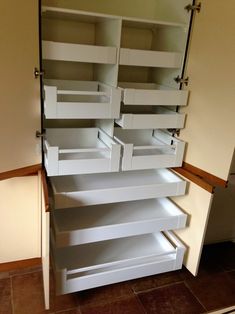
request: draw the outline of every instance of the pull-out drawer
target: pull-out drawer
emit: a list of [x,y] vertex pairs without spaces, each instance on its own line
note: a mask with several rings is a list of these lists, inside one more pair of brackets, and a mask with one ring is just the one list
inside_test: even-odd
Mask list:
[[125,129],[157,129],[180,128],[184,128],[185,114],[181,114],[163,107],[156,107],[154,111],[151,114],[143,112],[123,113],[121,114],[120,119],[116,119],[115,122],[120,126]]
[[186,106],[188,97],[188,91],[178,90],[171,89],[164,86],[151,83],[140,83],[124,82],[120,82],[118,85],[122,92],[122,100],[125,105],[141,105],[164,106]]
[[146,169],[157,168],[180,167],[182,163],[185,143],[171,136],[168,132],[159,130],[124,130],[120,128],[116,128],[114,133],[116,141],[120,143],[123,147],[122,162],[122,170],[131,170]]
[[61,208],[78,207],[84,206],[118,202],[170,196],[183,195],[185,192],[186,182],[184,181],[172,172],[166,169],[129,171],[115,173],[91,174],[73,176],[55,177],[50,178],[53,191],[55,209]]
[[101,205],[96,205],[84,207],[61,209],[53,210],[52,215],[53,229],[56,248],[61,247],[77,245],[94,242],[143,234],[151,233],[160,231],[177,229],[185,227],[187,216],[172,202],[166,198],[153,199],[117,203]]
[[182,53],[172,52],[159,51],[155,51],[135,49],[121,48],[120,51],[120,65],[136,66],[153,67],[176,68],[180,68],[182,65],[183,56]]
[[123,281],[173,270],[181,268],[184,254],[185,248],[171,232],[166,232],[165,236],[161,233],[157,233],[99,242],[77,246],[55,249],[52,235],[52,244],[53,262],[56,278],[57,294],[64,294]]
[[98,128],[65,129],[61,128],[62,129],[46,129],[46,138],[44,141],[45,165],[48,176],[56,176],[76,174],[107,172],[114,172],[119,170],[120,156],[120,145],[113,141],[108,135]]
[[121,92],[119,89],[112,87],[108,85],[93,81],[81,81],[59,80],[44,80],[44,90],[45,94],[44,107],[45,117],[48,119],[96,119],[100,118],[105,119],[118,118],[120,110]]
[[42,40],[42,58],[45,60],[71,61],[74,62],[82,62],[108,64],[116,64],[117,58],[117,48],[113,47],[93,45],[89,45],[69,43],[61,42],[50,41]]

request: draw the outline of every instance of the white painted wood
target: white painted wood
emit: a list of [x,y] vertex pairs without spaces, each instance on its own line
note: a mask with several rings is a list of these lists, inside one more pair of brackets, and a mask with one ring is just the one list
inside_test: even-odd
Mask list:
[[164,86],[148,83],[142,84],[144,83],[119,83],[118,86],[122,88],[122,100],[125,105],[143,105],[166,106],[186,106],[188,98],[188,91],[176,90],[170,89]]
[[153,114],[136,113],[121,113],[120,119],[115,119],[115,122],[120,126],[125,129],[156,129],[179,128],[184,128],[185,115],[167,109],[163,107],[156,107]]
[[92,205],[144,199],[177,195],[183,195],[186,187],[186,183],[170,171],[165,169],[152,170],[147,170],[113,173],[79,175],[77,176],[51,177],[50,179],[53,190],[54,204],[55,208],[64,208],[85,206]]
[[46,60],[70,61],[77,62],[99,63],[106,64],[116,64],[117,53],[117,49],[114,47],[104,47],[92,45],[84,45],[78,44],[62,43],[50,41],[46,41],[42,40],[42,58]]
[[114,131],[115,139],[123,146],[122,165],[122,171],[131,170],[159,168],[180,167],[182,164],[185,143],[173,137],[167,132],[159,130],[151,131],[153,130],[126,130],[119,128],[115,128],[115,133]]
[[45,94],[44,107],[45,115],[47,119],[94,119],[98,118],[109,119],[119,117],[121,92],[119,89],[97,82],[74,81],[58,80],[45,80],[44,89]]
[[62,247],[82,244],[106,240],[150,233],[159,231],[183,228],[185,225],[187,216],[173,203],[169,200],[165,198],[153,199],[118,203],[101,205],[88,206],[84,207],[56,210],[52,211],[52,216],[54,228],[56,247]]
[[181,53],[154,51],[146,51],[135,49],[120,48],[120,65],[138,66],[153,67],[176,68],[177,68],[181,67],[182,61],[182,55]]
[[[53,255],[54,255],[56,276],[60,284],[57,287],[57,292],[61,294],[84,290],[90,288],[145,276],[167,271],[174,270],[182,266],[182,256],[185,249],[181,243],[179,247],[171,244],[162,233],[151,234],[112,240],[90,244],[54,250]],[[175,236],[171,233],[166,234],[172,241],[176,240]]]
[[120,154],[120,146],[105,133],[101,130],[97,128],[84,128],[76,129],[72,128],[68,129],[53,129],[46,129],[46,139],[44,142],[45,164],[48,176],[52,176],[87,173],[110,172],[114,172],[119,170]]

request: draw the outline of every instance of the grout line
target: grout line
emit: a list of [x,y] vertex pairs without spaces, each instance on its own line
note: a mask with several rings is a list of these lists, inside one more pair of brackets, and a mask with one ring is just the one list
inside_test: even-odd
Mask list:
[[175,284],[185,283],[184,282],[184,280],[180,280],[172,283],[165,284],[160,286],[150,288],[145,290],[137,291],[137,292],[133,290],[134,294],[136,295],[138,294],[151,292],[151,291],[159,289],[166,287],[171,286]]
[[11,301],[12,313],[14,314],[15,312],[14,306],[13,293],[13,288],[12,277],[8,278],[10,279],[10,283],[11,295]]
[[32,271],[28,270],[28,272],[26,269],[26,272],[21,272],[13,274],[8,275],[11,277],[9,278],[20,276],[26,275],[34,273],[42,272],[42,269],[37,269],[39,270],[30,270]]
[[138,303],[139,303],[145,314],[147,314],[146,310],[145,310],[144,306],[138,296],[139,295],[136,295],[134,296]]
[[206,307],[207,306],[204,306],[202,302],[200,300],[194,293],[190,287],[187,283],[188,282],[184,281],[185,286],[187,287],[192,294],[201,305],[205,310],[207,314],[208,311]]

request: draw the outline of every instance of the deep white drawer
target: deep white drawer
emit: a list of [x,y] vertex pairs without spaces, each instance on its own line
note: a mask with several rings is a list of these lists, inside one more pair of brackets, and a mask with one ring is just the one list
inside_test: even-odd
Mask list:
[[170,196],[183,195],[185,192],[186,182],[184,181],[172,172],[166,169],[154,169],[152,170],[128,171],[116,173],[96,174],[90,174],[73,176],[51,177],[50,179],[53,191],[54,201],[54,208],[64,208],[85,206],[92,205],[144,199]]
[[165,235],[161,233],[150,234],[106,241],[83,245],[58,249],[54,249],[54,244],[52,239],[53,266],[55,271],[57,291],[58,294],[65,294],[123,281],[164,272],[175,270],[181,268],[184,254],[185,248],[173,234],[172,232],[166,232]]
[[122,92],[122,100],[125,105],[143,105],[150,106],[148,105],[157,106],[186,106],[188,97],[188,91],[172,89],[168,88],[168,89],[164,86],[159,85],[152,83],[144,83],[120,82],[118,85]]
[[58,209],[52,211],[52,221],[56,247],[61,247],[77,245],[94,242],[143,234],[151,233],[160,231],[177,229],[185,227],[187,215],[182,212],[173,202],[166,198],[153,199],[134,201],[91,206],[74,208]]
[[83,81],[49,80],[44,80],[44,111],[46,119],[100,119],[105,119],[118,118],[120,114],[121,91],[117,88],[112,87],[108,85],[93,81]]
[[181,114],[163,107],[156,107],[152,114],[146,113],[121,113],[120,119],[116,119],[115,122],[120,126],[125,129],[157,129],[180,128],[184,128],[185,114]]
[[182,165],[185,143],[171,136],[168,132],[159,130],[125,130],[121,128],[115,128],[115,140],[122,145],[123,149],[122,156],[122,170],[130,170],[147,169],[160,168],[179,167]]
[[76,174],[114,172],[119,170],[120,156],[120,146],[116,142],[100,129],[96,128],[66,129],[60,128],[62,129],[46,129],[46,138],[44,141],[45,165],[48,176],[52,176]]

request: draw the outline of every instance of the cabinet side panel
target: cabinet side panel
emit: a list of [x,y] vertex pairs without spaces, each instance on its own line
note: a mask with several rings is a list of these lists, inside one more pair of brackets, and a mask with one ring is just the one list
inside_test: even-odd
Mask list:
[[186,228],[179,230],[175,231],[175,232],[186,246],[187,248],[184,263],[185,267],[194,275],[198,274],[197,273],[200,261],[202,248],[204,243],[204,239],[207,227],[208,220],[210,212],[211,204],[214,195],[210,193],[191,182],[190,181],[189,186],[187,193],[183,196],[173,197],[172,199],[184,212],[188,214],[188,219],[187,223]]
[[34,78],[34,67],[39,67],[39,51],[38,28],[38,10],[37,1],[33,1],[27,0],[23,2],[15,1],[1,1],[0,6],[1,17],[0,24],[0,36],[1,40],[0,61],[2,84],[0,96],[0,139],[1,155],[0,172],[3,172],[36,164],[41,163],[40,140],[35,137],[36,130],[40,130],[40,80]]
[[235,22],[234,18],[235,4],[233,0],[226,1],[226,5],[218,0],[202,1],[202,8],[200,13],[195,16],[187,67],[185,77],[189,76],[189,84],[187,88],[190,92],[189,105],[179,111],[187,113],[186,127],[181,132],[180,138],[188,143],[185,161],[212,174],[221,178],[227,181],[235,144],[234,138],[235,128],[234,118],[235,114],[235,107],[234,103],[235,95],[235,83],[234,79],[235,61]]
[[25,177],[14,178],[0,182],[0,216],[1,214],[0,225],[1,234],[0,241],[0,250],[1,254],[0,259],[0,263],[8,262],[39,257],[41,256],[41,241],[39,200],[38,189],[38,176],[31,176]]

